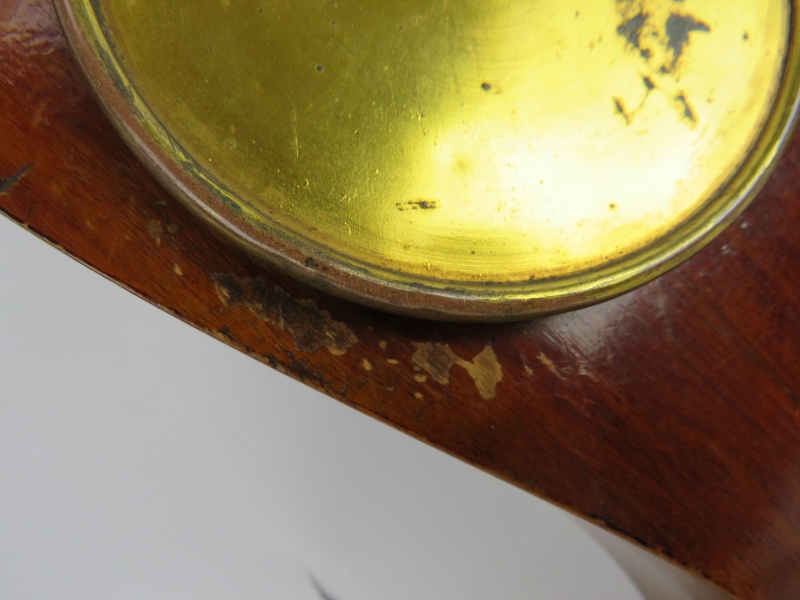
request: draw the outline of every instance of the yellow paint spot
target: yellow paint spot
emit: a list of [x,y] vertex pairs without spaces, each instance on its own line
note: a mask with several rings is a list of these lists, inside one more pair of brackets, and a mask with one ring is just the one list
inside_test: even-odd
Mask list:
[[386,361],[388,364],[395,365],[399,364],[399,361],[396,359],[387,359],[387,361]]
[[526,375],[530,376],[533,375],[533,371],[529,366],[525,365],[524,368]]
[[479,393],[485,399],[490,399],[496,396],[496,385],[503,379],[502,368],[498,361],[494,351],[489,345],[471,361],[467,361],[457,356],[447,344],[420,343],[414,345],[418,348],[412,358],[412,362],[426,370],[434,381],[443,385],[449,384],[450,372],[453,366],[458,365],[465,369],[474,380]]
[[183,273],[181,268],[178,264],[174,264],[173,270],[175,274],[179,276],[183,276]]
[[372,371],[373,367],[369,360],[365,358],[362,363],[364,370],[368,371]]
[[380,349],[382,350],[386,350],[388,345],[386,341],[380,341],[379,344]]
[[427,381],[427,377],[426,375],[418,374],[414,377],[416,381],[420,383],[424,383]]
[[422,399],[425,397],[420,393],[418,392],[414,394],[414,397],[417,399]]

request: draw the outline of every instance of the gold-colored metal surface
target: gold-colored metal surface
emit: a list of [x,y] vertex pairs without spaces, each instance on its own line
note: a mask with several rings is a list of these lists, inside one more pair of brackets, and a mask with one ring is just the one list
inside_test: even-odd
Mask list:
[[620,289],[608,265],[646,261],[620,275],[641,284],[641,274],[682,244],[689,245],[746,194],[772,154],[768,147],[759,161],[747,162],[759,145],[777,145],[787,120],[768,126],[785,77],[795,24],[792,4],[784,0],[176,0],[70,0],[84,20],[83,26],[107,52],[106,63],[140,112],[140,120],[174,160],[190,165],[204,182],[240,210],[248,225],[317,249],[391,284],[471,290],[486,299],[493,284],[505,290],[491,302],[550,293],[568,296],[572,285],[590,285],[596,271]]

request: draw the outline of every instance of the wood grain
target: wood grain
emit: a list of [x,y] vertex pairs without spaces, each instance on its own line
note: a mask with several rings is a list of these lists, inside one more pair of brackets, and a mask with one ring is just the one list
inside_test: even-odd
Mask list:
[[698,573],[741,598],[794,600],[800,596],[800,271],[800,138],[795,138],[765,189],[741,218],[710,246],[679,268],[633,293],[588,309],[520,324],[476,325],[433,323],[387,315],[328,296],[289,279],[215,236],[157,184],[123,144],[102,113],[70,54],[49,0],[0,0],[0,211],[99,272],[182,319],[279,370],[473,464],[625,536]]

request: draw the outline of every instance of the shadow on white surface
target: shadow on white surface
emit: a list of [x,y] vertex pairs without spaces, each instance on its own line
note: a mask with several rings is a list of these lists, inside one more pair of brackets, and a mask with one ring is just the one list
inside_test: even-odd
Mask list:
[[0,217],[0,599],[217,599],[446,600],[450,599],[641,600],[640,593],[608,554],[564,512],[331,400],[205,336],[120,289]]

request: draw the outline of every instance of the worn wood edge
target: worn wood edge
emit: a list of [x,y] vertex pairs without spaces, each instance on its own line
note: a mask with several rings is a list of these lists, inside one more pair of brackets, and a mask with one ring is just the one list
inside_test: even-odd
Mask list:
[[[571,515],[595,526],[704,582],[735,600],[746,600],[712,579],[710,575],[692,566],[684,564],[626,531],[603,519],[582,513],[566,504],[553,499],[546,494],[525,485],[497,470],[469,460],[444,446],[390,420],[348,399],[332,388],[314,385],[314,380],[309,380],[281,363],[251,349],[223,333],[195,323],[188,316],[176,311],[118,279],[102,271],[67,249],[57,241],[0,206],[0,214],[54,249],[113,284],[197,330],[262,364],[353,409],[366,416],[376,420],[467,465],[480,470]],[[22,176],[28,167],[23,167]],[[616,558],[609,554],[616,563]]]

